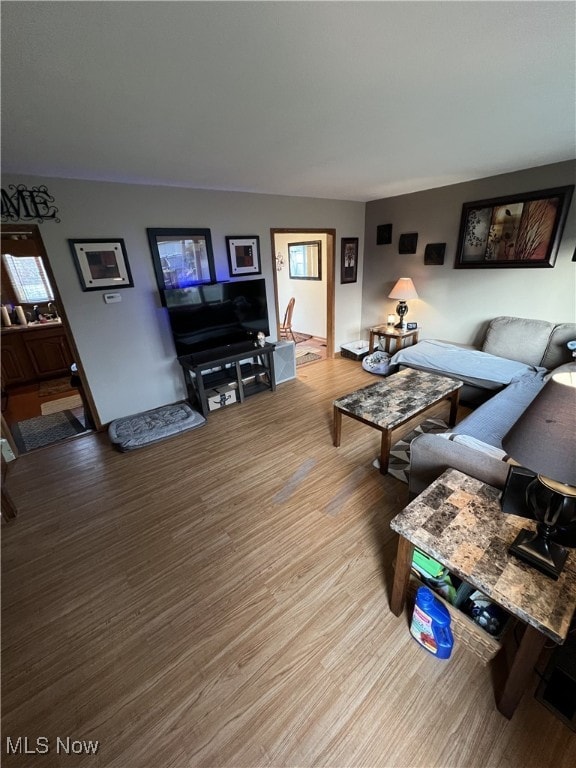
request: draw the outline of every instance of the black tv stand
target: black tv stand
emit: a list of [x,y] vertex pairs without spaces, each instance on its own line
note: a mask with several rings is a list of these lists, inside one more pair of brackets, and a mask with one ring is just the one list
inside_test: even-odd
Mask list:
[[189,364],[196,365],[226,359],[233,355],[240,353],[246,355],[253,353],[255,348],[254,341],[248,340],[237,342],[202,351],[180,356],[179,359],[185,359]]
[[203,416],[207,417],[210,411],[209,400],[211,390],[233,385],[238,395],[237,401],[244,402],[245,398],[263,391],[275,391],[274,354],[275,344],[266,343],[263,347],[255,347],[252,342],[246,349],[233,351],[208,350],[203,352],[178,357],[178,361],[184,370],[189,401],[199,408]]

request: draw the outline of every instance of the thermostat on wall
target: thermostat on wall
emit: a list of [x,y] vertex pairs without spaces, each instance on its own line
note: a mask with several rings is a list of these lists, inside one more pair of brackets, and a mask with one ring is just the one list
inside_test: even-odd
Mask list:
[[112,303],[116,303],[121,301],[121,297],[120,294],[114,293],[108,293],[104,294],[104,302],[108,304]]

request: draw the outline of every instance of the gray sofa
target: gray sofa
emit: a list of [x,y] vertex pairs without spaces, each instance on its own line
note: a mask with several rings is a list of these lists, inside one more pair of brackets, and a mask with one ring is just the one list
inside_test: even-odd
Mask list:
[[514,379],[524,374],[551,370],[570,360],[567,342],[576,339],[576,323],[555,324],[547,321],[501,316],[489,321],[480,346],[462,345],[433,339],[424,341],[396,352],[390,360],[391,369],[409,367],[450,376],[464,382],[460,398],[461,402],[475,406],[487,400],[510,384]]
[[490,322],[481,349],[448,345],[454,349],[438,347],[440,354],[434,357],[435,345],[426,345],[426,359],[416,349],[419,344],[405,351],[416,350],[417,354],[412,356],[396,353],[390,362],[405,367],[416,367],[463,380],[472,391],[480,390],[485,401],[446,434],[421,434],[411,442],[410,497],[420,493],[450,466],[496,487],[503,488],[509,469],[500,441],[553,374],[561,370],[576,370],[567,343],[576,339],[576,323],[557,324],[521,318],[499,317]]

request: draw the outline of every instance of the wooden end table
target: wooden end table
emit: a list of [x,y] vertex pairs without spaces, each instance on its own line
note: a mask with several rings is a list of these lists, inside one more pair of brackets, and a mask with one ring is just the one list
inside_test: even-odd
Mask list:
[[333,444],[340,447],[342,414],[381,431],[380,470],[381,474],[387,474],[388,470],[392,433],[395,429],[444,399],[450,398],[451,403],[449,423],[452,427],[456,422],[460,388],[464,384],[460,381],[443,376],[413,369],[405,369],[388,377],[383,381],[356,391],[333,402],[333,421],[334,427]]
[[376,339],[385,338],[385,351],[389,353],[392,341],[395,342],[395,351],[397,351],[405,346],[407,341],[410,339],[412,344],[418,343],[419,331],[421,329],[407,330],[396,329],[392,326],[384,325],[369,328],[370,337],[369,338],[369,354],[374,351],[376,344]]
[[391,521],[391,528],[400,534],[390,608],[397,617],[403,612],[409,582],[414,546],[435,559],[464,581],[482,592],[524,624],[526,628],[501,690],[497,695],[497,708],[506,718],[511,718],[523,694],[547,638],[558,644],[565,641],[576,606],[576,550],[570,550],[564,570],[556,582],[508,553],[508,548],[522,527],[535,527],[535,523],[527,519],[503,513],[500,504],[501,491],[453,469],[449,469]]

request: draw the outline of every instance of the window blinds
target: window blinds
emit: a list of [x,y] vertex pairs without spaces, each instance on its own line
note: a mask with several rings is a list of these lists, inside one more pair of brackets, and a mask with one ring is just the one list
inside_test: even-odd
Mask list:
[[53,301],[54,297],[41,257],[37,256],[13,256],[9,254],[3,254],[3,259],[15,292],[20,303],[35,303]]

